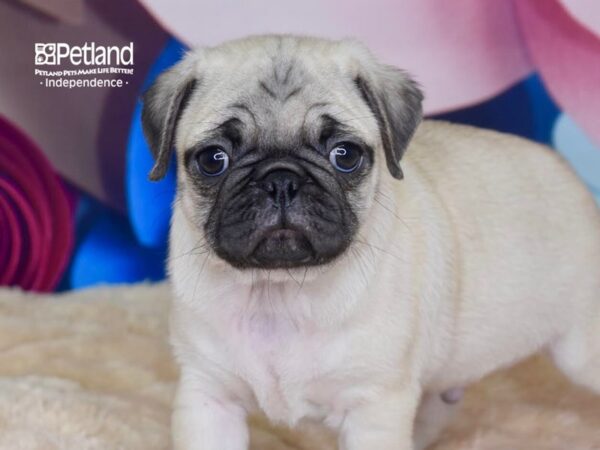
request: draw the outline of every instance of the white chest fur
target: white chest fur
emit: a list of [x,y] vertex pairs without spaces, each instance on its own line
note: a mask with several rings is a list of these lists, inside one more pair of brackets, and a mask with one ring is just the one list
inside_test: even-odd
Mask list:
[[[355,403],[372,394],[391,366],[397,375],[400,364],[390,359],[390,352],[381,351],[386,344],[378,341],[372,327],[376,327],[364,313],[361,317],[360,326],[320,326],[311,320],[310,304],[326,299],[306,298],[310,291],[303,292],[296,284],[271,282],[262,284],[257,283],[252,290],[230,287],[221,300],[220,306],[195,313],[180,307],[174,311],[175,320],[188,322],[177,326],[178,330],[195,330],[186,337],[186,354],[194,353],[200,367],[205,366],[219,367],[219,382],[224,384],[223,389],[230,393],[249,410],[260,409],[273,421],[292,425],[304,418],[324,419],[330,426],[338,426],[345,412]],[[393,346],[397,350],[402,347],[399,335]]]
[[242,326],[232,333],[226,343],[230,348],[235,347],[236,365],[240,376],[248,384],[261,410],[273,421],[281,421],[292,424],[304,417],[320,417],[333,414],[341,407],[337,403],[340,386],[328,380],[328,373],[339,371],[347,354],[341,343],[332,336],[326,336],[322,333],[299,328],[288,320],[256,315],[257,316],[240,318]]

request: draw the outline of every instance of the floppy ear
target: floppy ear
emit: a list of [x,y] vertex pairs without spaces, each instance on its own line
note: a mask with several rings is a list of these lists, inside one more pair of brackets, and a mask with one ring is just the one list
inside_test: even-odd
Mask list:
[[354,81],[363,98],[376,118],[380,131],[382,143],[385,154],[387,166],[392,176],[399,180],[404,177],[399,163],[409,142],[422,118],[422,105],[423,95],[416,82],[404,72],[391,66],[381,65],[377,71],[369,76],[358,75]]
[[144,133],[155,161],[154,165],[149,175],[150,180],[157,181],[163,178],[166,174],[173,150],[176,130],[179,119],[195,88],[197,82],[185,61],[159,76],[152,86],[143,94],[142,123]]

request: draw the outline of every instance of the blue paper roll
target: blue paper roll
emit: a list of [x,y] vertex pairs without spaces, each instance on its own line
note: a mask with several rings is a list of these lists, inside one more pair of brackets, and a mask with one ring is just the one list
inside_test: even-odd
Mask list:
[[76,289],[101,284],[129,283],[150,280],[154,281],[163,279],[165,275],[166,247],[158,248],[150,248],[142,246],[137,242],[126,217],[88,198],[83,198],[80,204],[77,229],[78,241],[68,273],[69,277],[68,288]]
[[[166,245],[171,214],[171,207],[175,193],[176,177],[175,164],[171,164],[165,178],[158,182],[152,182],[148,180],[148,175],[154,163],[150,150],[144,138],[141,121],[141,101],[137,102],[130,130],[127,152],[126,171],[126,191],[128,210],[128,216],[134,233],[138,241],[145,246],[155,248],[160,248]],[[143,90],[147,89],[160,73],[172,66],[181,59],[187,47],[172,38],[166,46],[152,67],[145,80]]]
[[546,144],[550,143],[552,127],[559,113],[559,109],[549,96],[538,75],[532,75],[498,95],[486,101],[470,107],[434,116],[433,118],[491,129],[514,134],[538,141]]

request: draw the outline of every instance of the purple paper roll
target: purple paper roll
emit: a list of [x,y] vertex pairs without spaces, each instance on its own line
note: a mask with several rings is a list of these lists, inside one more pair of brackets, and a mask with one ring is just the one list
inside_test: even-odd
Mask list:
[[6,119],[0,115],[0,285],[19,286],[26,290],[49,291],[54,289],[65,269],[72,249],[74,232],[73,219],[73,208],[66,188],[36,145]]

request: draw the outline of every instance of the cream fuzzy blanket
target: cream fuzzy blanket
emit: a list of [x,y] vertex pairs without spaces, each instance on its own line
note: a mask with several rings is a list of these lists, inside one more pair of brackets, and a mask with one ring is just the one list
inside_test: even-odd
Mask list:
[[[167,285],[140,285],[129,287],[92,289],[58,296],[37,296],[13,290],[0,290],[0,450],[90,450],[105,449],[142,450],[165,449],[169,447],[169,408],[177,372],[170,358],[166,337],[166,322],[169,294]],[[600,449],[600,398],[569,384],[545,359],[537,357],[503,373],[499,373],[470,388],[460,413],[434,450],[466,449],[489,450],[583,450]],[[272,428],[259,418],[252,418],[252,450],[334,450],[336,439],[316,426],[295,432]]]

